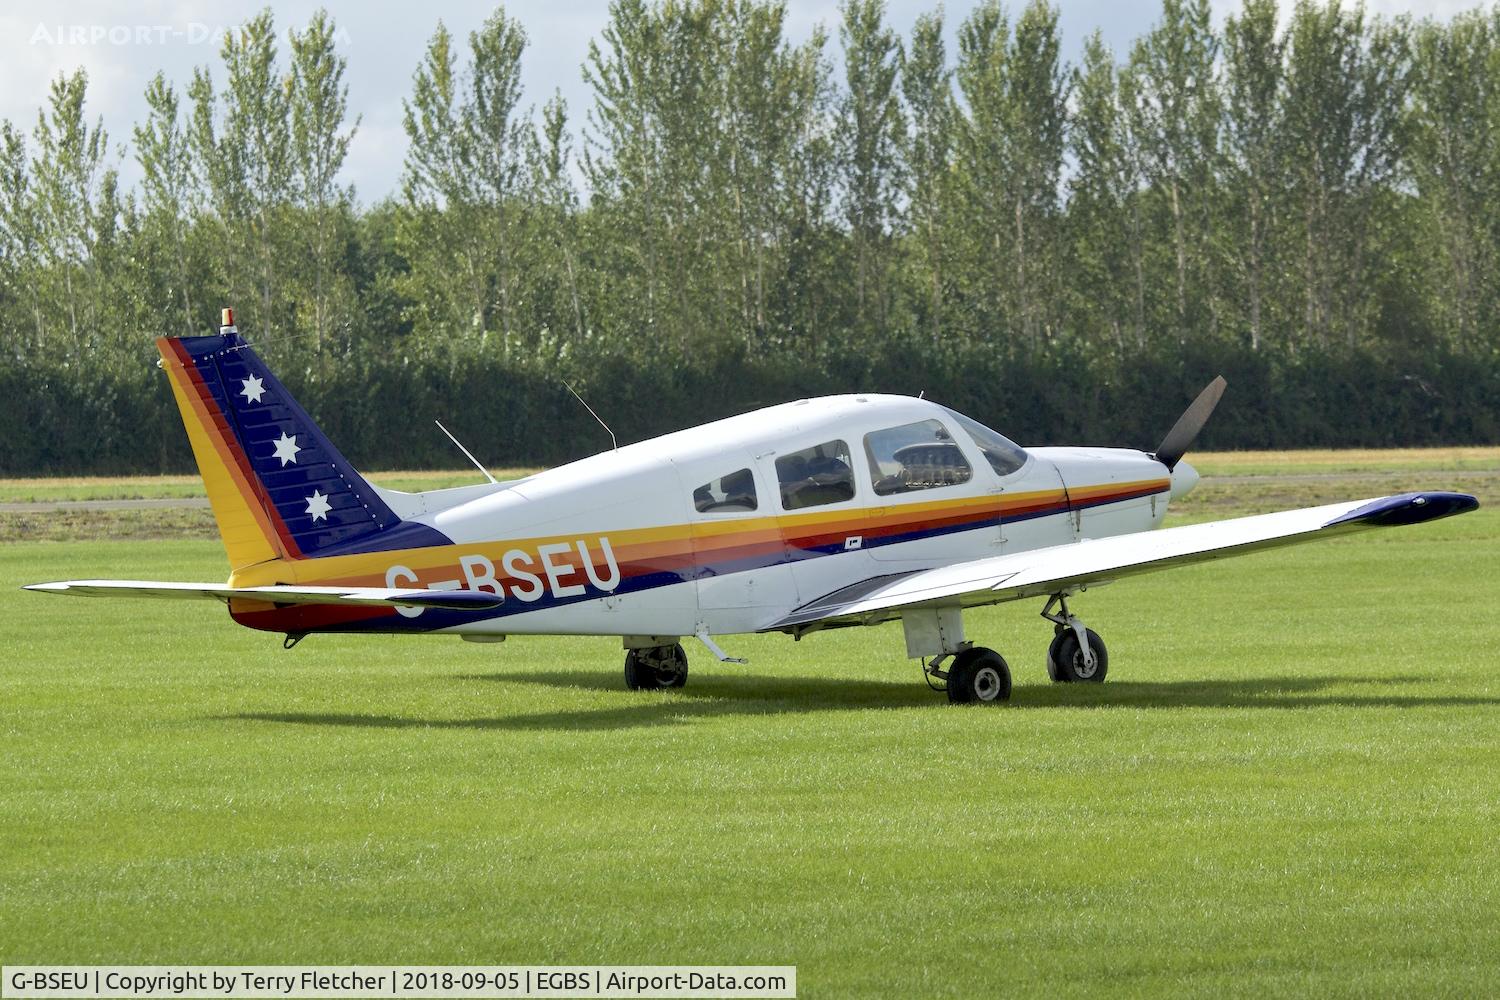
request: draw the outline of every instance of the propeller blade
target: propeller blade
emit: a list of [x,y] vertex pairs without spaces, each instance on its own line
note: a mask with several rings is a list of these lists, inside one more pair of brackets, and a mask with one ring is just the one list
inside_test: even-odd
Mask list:
[[1172,470],[1181,460],[1213,412],[1228,384],[1222,375],[1217,377],[1202,390],[1198,396],[1177,420],[1155,451],[1155,458]]

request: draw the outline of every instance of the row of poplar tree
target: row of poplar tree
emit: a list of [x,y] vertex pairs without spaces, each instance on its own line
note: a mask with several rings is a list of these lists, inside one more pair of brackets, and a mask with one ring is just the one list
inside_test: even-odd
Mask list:
[[[84,72],[58,77],[33,126],[0,124],[0,415],[50,420],[40,440],[0,446],[0,465],[25,470],[181,465],[182,448],[162,443],[166,396],[147,376],[152,336],[210,331],[223,302],[294,385],[367,451],[390,441],[392,411],[418,417],[466,412],[496,459],[545,460],[575,452],[581,430],[559,380],[581,380],[632,437],[808,390],[930,388],[1015,431],[1136,434],[1171,413],[1214,368],[1235,370],[1255,389],[1255,408],[1219,435],[1224,445],[1473,438],[1494,434],[1500,247],[1500,7],[1439,21],[1379,18],[1332,0],[1302,0],[1284,17],[1273,0],[1251,0],[1218,24],[1206,0],[1165,0],[1157,23],[1121,54],[1091,36],[1075,66],[1063,59],[1056,6],[1035,0],[1018,11],[984,0],[957,23],[955,50],[940,7],[902,36],[888,24],[883,0],[844,0],[837,25],[796,44],[786,36],[786,3],[763,0],[616,0],[582,67],[593,101],[580,116],[555,95],[536,108],[520,85],[527,33],[501,9],[463,39],[438,24],[413,72],[403,118],[408,141],[400,189],[362,207],[341,174],[354,130],[335,23],[324,13],[282,36],[268,10],[224,36],[218,68],[147,85],[148,115],[121,145],[87,114]],[[438,440],[414,436],[385,461],[446,461]],[[117,177],[122,155],[139,163],[140,183],[124,190]]]

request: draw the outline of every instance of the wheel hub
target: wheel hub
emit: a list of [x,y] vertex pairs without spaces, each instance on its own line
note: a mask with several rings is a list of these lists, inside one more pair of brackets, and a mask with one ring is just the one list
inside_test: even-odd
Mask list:
[[997,670],[992,667],[987,666],[982,668],[976,673],[973,684],[975,694],[981,701],[993,701],[997,696],[1000,689],[1000,678]]

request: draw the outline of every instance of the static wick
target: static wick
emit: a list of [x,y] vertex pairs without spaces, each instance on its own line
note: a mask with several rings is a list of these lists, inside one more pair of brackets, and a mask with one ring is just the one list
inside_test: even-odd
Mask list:
[[613,450],[618,451],[618,447],[617,440],[614,433],[602,419],[573,387],[564,379],[563,384],[588,411],[600,425],[604,428],[611,438],[612,442]]
[[460,450],[469,460],[488,480],[492,485],[499,482],[450,431],[438,419],[435,423],[439,428]]

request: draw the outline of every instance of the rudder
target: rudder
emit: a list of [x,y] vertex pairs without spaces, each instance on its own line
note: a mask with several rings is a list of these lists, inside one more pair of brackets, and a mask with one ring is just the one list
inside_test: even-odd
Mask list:
[[434,529],[399,518],[350,464],[232,326],[227,324],[219,335],[157,339],[158,346],[233,570],[277,558],[292,559],[448,543],[448,539]]

